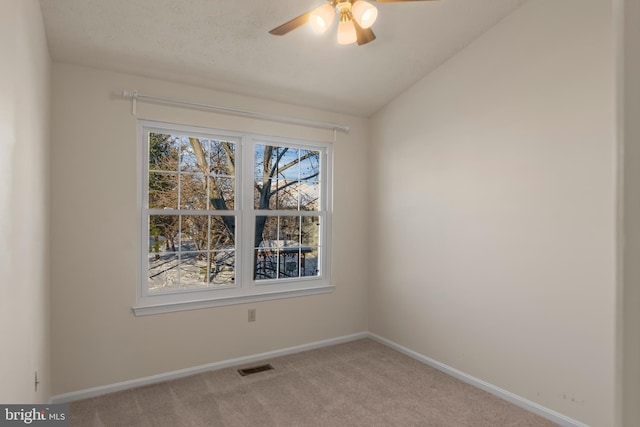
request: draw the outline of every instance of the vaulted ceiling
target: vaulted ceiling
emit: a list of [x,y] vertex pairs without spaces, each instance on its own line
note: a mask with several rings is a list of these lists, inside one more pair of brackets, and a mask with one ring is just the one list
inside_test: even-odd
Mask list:
[[453,55],[522,4],[526,0],[452,0],[375,3],[379,12],[378,19],[372,28],[377,36],[376,40],[363,46],[336,44],[336,23],[326,34],[317,35],[306,25],[284,36],[269,35],[269,30],[298,15],[323,4],[321,0],[40,0],[52,60],[138,74],[221,90],[367,117]]

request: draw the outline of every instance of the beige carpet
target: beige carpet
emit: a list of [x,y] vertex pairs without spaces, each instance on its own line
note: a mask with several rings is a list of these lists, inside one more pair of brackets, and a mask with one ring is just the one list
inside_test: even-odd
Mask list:
[[243,377],[234,368],[222,369],[167,382],[70,403],[70,426],[223,426],[228,427],[251,426],[368,426],[429,426],[458,427],[555,426],[555,424],[460,381],[370,339],[365,339],[352,342],[268,360],[275,369]]

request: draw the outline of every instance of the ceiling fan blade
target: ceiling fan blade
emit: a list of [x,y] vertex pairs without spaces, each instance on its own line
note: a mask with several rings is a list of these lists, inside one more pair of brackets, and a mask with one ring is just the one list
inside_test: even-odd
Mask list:
[[277,35],[283,35],[304,25],[308,23],[310,15],[313,11],[309,11],[269,31],[270,34]]
[[357,23],[355,19],[352,19],[352,21],[356,31],[357,41],[356,39],[358,45],[363,45],[372,41],[376,39],[376,37],[372,30],[369,28],[364,29]]
[[375,1],[380,3],[389,2],[401,2],[418,1],[439,1],[437,0],[375,0]]

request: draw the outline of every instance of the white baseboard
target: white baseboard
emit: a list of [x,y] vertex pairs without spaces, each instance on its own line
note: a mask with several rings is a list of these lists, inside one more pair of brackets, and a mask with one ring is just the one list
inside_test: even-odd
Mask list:
[[203,365],[130,380],[108,385],[52,396],[51,404],[66,403],[142,386],[180,378],[196,374],[260,361],[276,357],[297,353],[365,338],[370,338],[471,385],[488,392],[500,398],[565,427],[590,427],[585,424],[503,389],[460,371],[375,334],[368,332],[363,332],[282,349]]
[[125,381],[117,383],[51,396],[51,404],[66,403],[142,386],[161,382],[180,378],[204,372],[216,370],[255,362],[276,357],[297,353],[356,340],[369,337],[368,332],[363,332],[325,340],[258,354],[244,357],[236,358],[169,372]]
[[489,393],[558,424],[565,427],[590,427],[585,424],[515,394],[460,371],[414,351],[373,333],[368,333],[367,336],[372,339],[396,350],[462,381],[483,390]]

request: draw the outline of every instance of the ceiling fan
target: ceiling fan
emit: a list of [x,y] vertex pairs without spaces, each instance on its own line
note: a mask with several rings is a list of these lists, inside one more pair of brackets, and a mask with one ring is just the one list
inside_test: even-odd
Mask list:
[[[360,46],[375,40],[376,36],[370,28],[376,20],[378,13],[377,8],[367,1],[361,0],[328,0],[326,4],[305,13],[273,29],[269,33],[275,35],[283,35],[308,23],[312,26],[315,31],[321,33],[326,31],[330,27],[336,13],[339,17],[337,36],[338,44],[350,44],[356,42]],[[379,3],[394,2],[423,1],[437,1],[435,0],[374,0]]]

